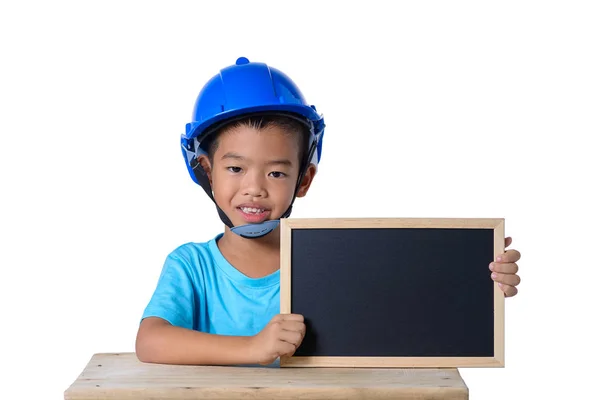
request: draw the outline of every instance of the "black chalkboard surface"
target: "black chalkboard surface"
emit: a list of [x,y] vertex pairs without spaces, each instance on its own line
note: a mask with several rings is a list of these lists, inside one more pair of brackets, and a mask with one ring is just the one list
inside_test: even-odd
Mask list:
[[306,337],[294,355],[280,359],[280,366],[383,367],[463,367],[473,366],[504,367],[504,295],[491,279],[488,266],[498,254],[504,253],[504,219],[422,219],[418,218],[306,219],[288,219],[281,219],[281,313],[303,314],[307,327]]

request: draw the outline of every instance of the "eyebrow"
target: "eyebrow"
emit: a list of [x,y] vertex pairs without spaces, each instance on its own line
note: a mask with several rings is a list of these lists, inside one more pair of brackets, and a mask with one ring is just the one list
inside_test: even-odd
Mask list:
[[[291,167],[293,165],[291,161],[287,159],[276,159],[266,162],[266,165],[283,165]],[[236,153],[232,152],[227,153],[221,157],[221,160],[230,159],[232,159],[242,161],[246,160],[246,158]]]

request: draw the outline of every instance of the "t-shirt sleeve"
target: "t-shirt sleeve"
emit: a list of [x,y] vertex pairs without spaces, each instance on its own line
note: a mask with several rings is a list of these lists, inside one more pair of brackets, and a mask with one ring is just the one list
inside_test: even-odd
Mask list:
[[193,329],[194,323],[195,297],[193,280],[188,263],[175,255],[171,254],[167,258],[165,262],[155,290],[149,302],[142,315],[142,319],[149,317],[159,317],[176,326]]

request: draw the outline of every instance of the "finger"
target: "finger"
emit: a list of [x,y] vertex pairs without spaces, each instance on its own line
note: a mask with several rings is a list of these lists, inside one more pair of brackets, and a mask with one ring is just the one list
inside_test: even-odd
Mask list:
[[518,292],[518,290],[516,287],[508,285],[506,285],[499,283],[501,284],[498,284],[501,290],[504,292],[506,298],[507,297],[511,297],[515,296]]
[[505,240],[505,248],[509,246],[510,246],[510,245],[512,242],[512,238],[510,237],[506,237]]
[[277,314],[271,319],[271,323],[275,322],[290,321],[299,321],[303,322],[304,321],[304,317],[302,315],[298,314]]
[[280,342],[282,343],[280,347],[279,346],[279,351],[278,353],[280,357],[289,357],[293,356],[296,351],[297,347],[293,345],[286,342]]
[[496,263],[492,262],[489,266],[490,271],[508,274],[516,274],[518,271],[518,264],[514,263]]
[[280,341],[282,341],[290,344],[296,347],[299,346],[303,338],[303,336],[300,332],[283,330],[284,331],[280,331],[279,336]]
[[518,261],[520,259],[521,255],[519,251],[515,250],[509,250],[504,253],[500,255],[498,255],[495,261],[498,262],[505,262],[509,263]]
[[270,323],[280,322],[284,320],[284,315],[282,314],[277,314],[271,319]]
[[276,351],[279,356],[292,356],[295,352],[297,348],[297,347],[292,344],[289,343],[284,341],[280,341],[277,345],[276,347]]
[[280,324],[280,325],[283,330],[293,331],[297,332],[304,333],[306,329],[306,325],[302,322],[296,321],[285,321]]
[[514,274],[506,274],[493,272],[490,277],[496,282],[501,283],[505,285],[516,286],[520,284],[521,280],[521,279],[518,275]]
[[280,314],[285,321],[295,321],[304,322],[304,318],[303,315],[299,314]]

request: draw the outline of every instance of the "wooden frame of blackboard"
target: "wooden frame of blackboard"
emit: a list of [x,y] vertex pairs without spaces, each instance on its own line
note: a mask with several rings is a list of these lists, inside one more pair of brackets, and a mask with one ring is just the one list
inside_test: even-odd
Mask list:
[[[292,313],[292,230],[304,229],[385,228],[391,229],[414,228],[430,228],[489,229],[493,230],[493,254],[494,259],[505,251],[504,218],[312,218],[283,218],[280,225],[281,245],[280,284],[280,313],[285,314]],[[280,367],[357,367],[366,368],[370,367],[435,368],[480,367],[504,367],[504,292],[490,279],[490,285],[494,285],[493,294],[493,356],[477,357],[440,357],[432,356],[388,357],[300,356],[285,356],[280,358]]]

